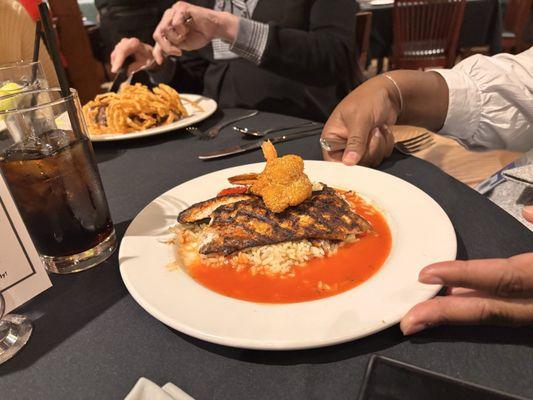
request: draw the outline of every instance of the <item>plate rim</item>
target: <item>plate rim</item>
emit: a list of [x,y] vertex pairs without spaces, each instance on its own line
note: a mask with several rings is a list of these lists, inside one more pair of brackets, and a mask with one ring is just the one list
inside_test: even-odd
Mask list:
[[[156,197],[140,210],[128,226],[120,243],[118,255],[119,261],[119,268],[122,279],[128,291],[135,301],[147,312],[152,316],[169,327],[194,338],[219,345],[245,349],[278,351],[301,350],[331,346],[349,342],[380,332],[398,323],[405,313],[399,310],[392,316],[387,317],[391,320],[376,328],[369,328],[357,334],[349,333],[332,337],[325,337],[318,339],[301,339],[297,342],[289,342],[282,340],[244,339],[210,334],[189,326],[167,315],[151,305],[149,300],[139,293],[128,277],[123,263],[121,263],[123,243],[138,216],[146,210],[158,199],[170,193],[180,186],[193,181],[204,179],[208,176],[234,169],[262,166],[265,162],[254,163],[238,165],[207,173],[181,183],[167,190]],[[444,209],[428,194],[413,184],[401,178],[383,171],[360,166],[348,167],[337,164],[343,167],[363,169],[384,174],[393,179],[399,181],[420,193],[445,215],[452,245],[450,259],[455,259],[457,255],[457,236],[453,224]],[[442,289],[442,285],[425,285],[424,289],[427,293],[426,300],[432,298]],[[359,285],[342,293],[321,299],[316,300],[312,302],[320,302],[340,296],[368,282],[368,279]],[[331,162],[320,160],[304,160],[305,163],[319,164],[324,163],[331,164]],[[251,303],[243,300],[230,298],[236,302]],[[307,302],[299,303],[276,304],[276,306],[299,304]],[[219,296],[226,297],[211,290],[203,287]],[[257,306],[263,304],[250,302]]]

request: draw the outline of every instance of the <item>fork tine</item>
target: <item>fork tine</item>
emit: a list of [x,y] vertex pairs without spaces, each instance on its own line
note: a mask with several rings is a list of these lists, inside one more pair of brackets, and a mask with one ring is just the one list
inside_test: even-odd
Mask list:
[[417,148],[419,146],[424,145],[429,142],[429,143],[433,143],[433,138],[429,137],[426,138],[425,138],[416,142],[416,143],[403,144],[405,148],[409,149],[413,148]]
[[206,133],[198,128],[199,127],[194,126],[190,126],[186,128],[186,131],[193,135],[194,136],[200,139],[206,139],[205,134]]
[[406,151],[410,153],[415,153],[428,148],[434,144],[434,140],[431,138],[428,140],[412,146],[404,146]]
[[418,142],[431,137],[428,131],[425,132],[412,138],[397,142],[407,146],[418,143]]

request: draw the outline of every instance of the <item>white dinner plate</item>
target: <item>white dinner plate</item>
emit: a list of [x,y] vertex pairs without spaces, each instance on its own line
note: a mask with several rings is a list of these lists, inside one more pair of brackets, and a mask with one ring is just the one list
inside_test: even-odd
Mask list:
[[189,102],[185,101],[184,104],[189,116],[170,124],[148,129],[142,131],[123,134],[112,134],[90,135],[89,136],[92,142],[109,141],[126,140],[150,136],[161,134],[170,131],[187,127],[206,119],[214,113],[217,108],[217,104],[215,100],[203,96],[192,94],[180,94],[180,96],[186,100],[195,101],[200,100],[198,104],[204,111],[197,111]]
[[438,292],[441,286],[420,284],[417,279],[419,271],[430,263],[454,259],[456,255],[456,239],[453,227],[447,215],[433,199],[416,187],[398,178],[376,170],[362,167],[349,167],[336,163],[320,161],[305,161],[305,170],[312,181],[319,181],[335,187],[355,190],[382,210],[390,227],[393,241],[390,255],[381,269],[367,281],[348,291],[325,299],[289,304],[263,304],[239,300],[221,295],[208,289],[195,281],[182,268],[172,270],[166,267],[174,261],[174,249],[164,242],[170,238],[168,227],[175,224],[177,214],[192,204],[215,196],[217,192],[228,186],[227,178],[239,174],[262,171],[264,163],[245,165],[210,173],[177,186],[158,197],[140,212],[128,228],[120,246],[119,259],[121,275],[126,286],[133,297],[148,313],[169,326],[184,333],[209,342],[242,348],[280,350],[311,348],[346,342],[372,334],[399,322],[402,316],[414,305],[432,297]]

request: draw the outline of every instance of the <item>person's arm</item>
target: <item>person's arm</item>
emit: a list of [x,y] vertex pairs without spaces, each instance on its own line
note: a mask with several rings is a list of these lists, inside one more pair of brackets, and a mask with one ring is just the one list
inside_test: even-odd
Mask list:
[[506,149],[518,151],[528,151],[533,145],[533,48],[518,55],[502,54],[492,57],[478,55],[467,58],[450,70],[435,70],[444,78],[449,89],[449,105],[446,119],[440,133],[455,139],[470,149]]
[[255,21],[243,19],[229,13],[216,11],[192,5],[185,2],[179,2],[166,12],[154,33],[154,37],[161,50],[155,53],[156,61],[161,64],[165,55],[180,55],[183,50],[196,50],[206,45],[215,38],[221,39],[231,44],[230,49],[240,56],[256,64],[261,67],[292,79],[318,86],[331,85],[341,80],[352,80],[354,62],[355,14],[356,6],[354,0],[315,0],[311,6],[308,30],[285,28],[276,23],[267,24]]
[[[339,137],[347,140],[348,145],[344,152],[324,153],[324,159],[342,161],[351,166],[360,162],[372,165],[378,164],[390,150],[380,151],[385,145],[384,135],[376,137],[374,130],[397,123],[418,125],[454,138],[468,147],[476,149],[490,149],[503,148],[526,151],[533,147],[533,48],[516,56],[504,54],[493,57],[475,56],[466,59],[451,70],[437,70],[428,72],[412,71],[395,71],[373,78],[357,88],[339,104],[328,121],[322,133],[322,137]],[[404,105],[400,111],[402,97]]]
[[133,57],[133,61],[128,67],[128,74],[141,69],[146,69],[151,79],[154,84],[163,83],[169,84],[179,91],[189,93],[201,93],[203,88],[203,76],[208,64],[206,60],[200,57],[194,52],[189,52],[184,54],[178,59],[171,57],[166,58],[164,63],[156,67],[154,55],[157,51],[158,45],[154,48],[136,38],[123,38],[115,47],[111,55],[111,68],[112,72],[117,72],[129,56]]
[[422,126],[435,131],[440,129],[445,121],[448,104],[448,88],[444,79],[439,74],[432,72],[410,71],[395,71],[372,78],[358,87],[339,103],[328,120],[322,132],[322,138],[339,138],[347,141],[347,145],[344,151],[332,152],[324,152],[324,159],[332,161],[342,161],[348,165],[360,164],[375,166],[391,153],[394,142],[390,133],[386,127],[397,123],[401,123]]

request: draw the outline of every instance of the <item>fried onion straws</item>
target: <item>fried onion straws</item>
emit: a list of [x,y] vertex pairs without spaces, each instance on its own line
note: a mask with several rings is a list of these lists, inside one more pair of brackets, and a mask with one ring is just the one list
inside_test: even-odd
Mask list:
[[140,131],[154,127],[168,124],[188,116],[187,112],[178,93],[172,88],[164,84],[160,84],[151,90],[142,84],[138,83],[134,85],[123,85],[118,94],[111,92],[97,95],[95,99],[82,106],[90,135],[109,134],[121,134]]

